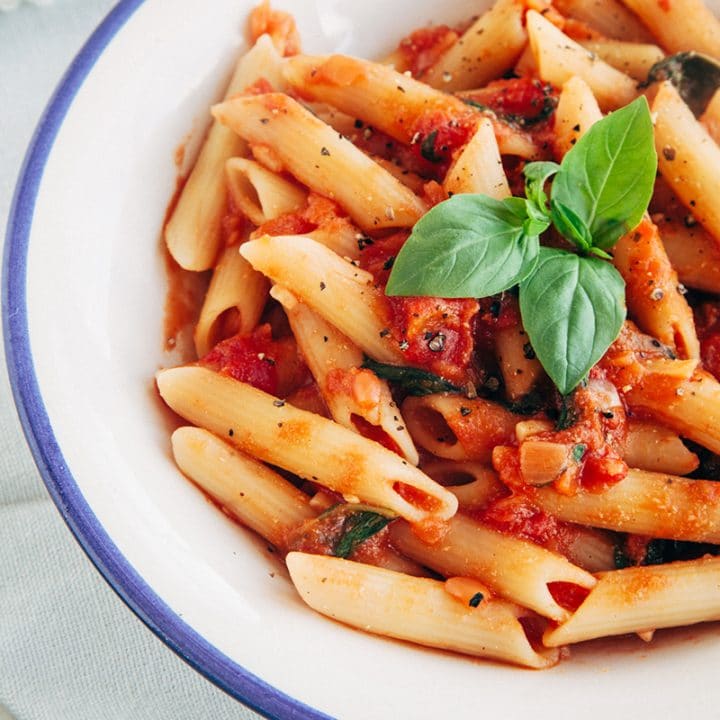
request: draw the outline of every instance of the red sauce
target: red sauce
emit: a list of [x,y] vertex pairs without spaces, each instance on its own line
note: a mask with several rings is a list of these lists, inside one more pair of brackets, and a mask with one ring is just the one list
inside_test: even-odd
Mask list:
[[564,582],[552,582],[548,584],[548,590],[558,604],[565,609],[574,612],[582,604],[589,594],[589,590],[572,583]]
[[476,130],[479,117],[477,113],[469,109],[467,114],[461,115],[440,109],[433,109],[419,116],[412,127],[412,141],[411,148],[418,159],[428,161],[434,168],[434,176],[438,179],[444,176],[456,152],[462,148],[470,139]]
[[409,69],[414,77],[419,77],[433,65],[458,39],[458,32],[445,25],[440,25],[432,27],[419,29],[413,32],[399,43],[398,49],[403,59],[403,70]]
[[706,302],[695,309],[695,319],[700,345],[701,358],[704,368],[718,379],[720,379],[720,303],[714,302]]
[[291,338],[273,339],[271,327],[268,323],[258,326],[250,335],[236,335],[217,344],[199,363],[216,371],[253,386],[270,394],[284,397],[297,387],[304,385],[307,377],[307,370],[299,357],[295,343]]

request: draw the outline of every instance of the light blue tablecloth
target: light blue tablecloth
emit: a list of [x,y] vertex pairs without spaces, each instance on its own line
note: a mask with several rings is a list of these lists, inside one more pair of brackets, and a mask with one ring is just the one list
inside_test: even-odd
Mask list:
[[[0,346],[0,720],[7,720],[2,705],[18,720],[161,720],[246,719],[259,717],[224,694],[176,657],[130,612],[98,574],[70,534],[48,496],[26,446],[13,405]],[[77,50],[113,4],[113,0],[57,0],[47,8],[25,3],[7,13],[0,12],[0,232],[4,232],[14,186],[28,141],[50,94]]]

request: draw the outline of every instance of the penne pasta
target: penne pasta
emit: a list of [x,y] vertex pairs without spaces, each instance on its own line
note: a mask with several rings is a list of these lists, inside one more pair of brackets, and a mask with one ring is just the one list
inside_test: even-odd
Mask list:
[[422,79],[431,86],[450,92],[482,86],[499,77],[506,71],[511,68],[527,44],[527,34],[524,27],[523,20],[525,5],[521,0],[497,0],[491,8],[477,19],[428,71]]
[[[266,236],[244,244],[240,252],[253,266],[279,284],[284,286],[326,320],[333,325],[369,355],[383,362],[402,362],[403,356],[398,344],[390,335],[383,318],[384,310],[382,294],[375,286],[372,275],[343,259],[319,243],[302,236]],[[303,267],[305,272],[297,273],[297,267]]]
[[495,351],[505,385],[506,394],[510,400],[515,401],[529,393],[540,378],[544,376],[544,372],[530,344],[529,339],[522,326],[514,326],[497,331],[495,339]]
[[654,38],[648,29],[634,13],[618,0],[555,0],[554,5],[559,11],[565,15],[581,20],[607,37],[630,42],[653,42]]
[[271,295],[283,305],[298,345],[315,379],[333,418],[338,423],[396,451],[413,465],[418,465],[418,454],[398,407],[393,400],[387,382],[381,380],[370,370],[361,368],[363,356],[359,348],[335,328],[294,297],[290,292],[280,286],[274,286]]
[[644,567],[629,568],[600,574],[598,583],[571,618],[556,628],[546,631],[542,643],[551,647],[612,635],[653,630],[716,620],[720,620],[720,558],[705,558],[697,560]]
[[[513,604],[492,598],[481,600],[476,608],[456,599],[446,591],[444,583],[426,578],[413,578],[397,573],[339,559],[292,552],[287,558],[288,570],[301,598],[316,611],[367,632],[467,654],[498,659],[534,668],[548,667],[558,661],[558,653],[544,650],[540,653],[532,648],[519,620],[524,612]],[[365,601],[361,603],[355,602],[360,592]]]
[[474,135],[461,151],[449,169],[442,186],[449,195],[461,193],[481,193],[500,200],[511,195],[492,124],[489,119],[484,118],[479,123]]
[[286,550],[287,533],[306,520],[315,517],[316,513],[309,505],[310,498],[282,477],[261,463],[230,446],[208,431],[193,427],[181,427],[172,434],[173,455],[180,469],[192,480],[235,518],[282,550]]
[[591,574],[573,565],[565,558],[529,541],[504,534],[462,515],[457,515],[448,522],[448,528],[441,542],[431,545],[418,538],[407,524],[394,523],[390,530],[392,543],[405,555],[447,577],[458,576],[474,578],[487,585],[493,592],[533,610],[543,616],[560,622],[571,614],[554,599],[549,588],[550,583],[562,582],[588,589],[593,587],[596,581]]
[[481,509],[494,499],[503,495],[507,492],[505,486],[501,483],[492,469],[477,462],[467,461],[434,460],[423,464],[421,469],[430,477],[455,495],[461,508],[466,509]]
[[700,118],[700,121],[710,135],[719,146],[720,144],[720,88],[715,92]]
[[[164,230],[165,241],[171,255],[180,266],[189,270],[202,271],[211,268],[214,264],[221,241],[221,223],[226,210],[226,196],[223,169],[226,161],[233,156],[245,154],[247,146],[240,138],[217,122],[213,122],[207,137]],[[279,90],[284,88],[284,83],[279,73],[281,59],[268,35],[263,35],[249,52],[241,57],[226,91],[226,98],[241,92],[262,78]]]
[[652,106],[655,117],[655,140],[660,172],[665,180],[695,219],[703,225],[716,242],[720,242],[720,207],[714,196],[714,189],[720,186],[720,148],[696,119],[675,89],[668,81],[660,86]]
[[403,414],[411,434],[420,446],[440,457],[455,460],[474,460],[485,462],[490,460],[493,447],[506,441],[513,436],[517,417],[498,404],[479,398],[471,400],[457,395],[434,394],[421,397],[407,397],[402,406]]
[[580,43],[584,48],[597,56],[602,60],[621,72],[638,81],[645,81],[653,65],[663,59],[664,53],[657,45],[649,43],[636,43],[614,40],[588,40]]
[[537,12],[532,10],[527,13],[527,24],[530,43],[541,78],[545,81],[560,86],[566,82],[574,75],[581,77],[592,90],[602,110],[607,111],[621,107],[632,101],[638,94],[635,81],[606,63],[574,41]]
[[[410,226],[421,216],[425,209],[423,202],[389,173],[366,156],[346,139],[285,94],[270,94],[236,98],[212,107],[214,117],[252,144],[265,148],[272,146],[271,160],[312,189],[338,202],[364,230]],[[346,177],[353,177],[352,182],[347,182]]]
[[598,493],[580,492],[571,496],[563,495],[550,488],[535,488],[530,497],[537,506],[561,520],[624,532],[669,539],[716,543],[720,542],[720,486],[715,481],[687,479],[680,477],[631,469],[622,481]]
[[161,396],[172,409],[187,420],[227,439],[235,447],[260,459],[288,470],[304,478],[314,480],[356,502],[361,500],[393,511],[416,524],[436,520],[446,520],[454,514],[458,503],[454,496],[394,453],[329,420],[295,408],[283,401],[248,385],[201,367],[182,367],[160,371],[156,378]]
[[635,13],[649,29],[665,50],[671,53],[693,50],[720,59],[720,22],[716,16],[702,0],[675,0],[666,3],[655,0],[623,0],[626,6]]
[[623,459],[632,467],[639,468],[647,471],[681,475],[689,474],[698,468],[699,462],[697,455],[689,450],[676,433],[660,425],[645,422],[631,421],[628,427],[628,432],[623,448]]
[[257,162],[243,158],[231,158],[224,164],[228,190],[234,206],[238,209],[256,225],[260,225],[285,213],[289,213],[299,209],[305,204],[307,193],[297,186],[265,168]]
[[556,137],[555,142],[555,154],[560,160],[586,131],[596,122],[602,119],[602,113],[590,87],[581,77],[574,75],[563,84],[555,116]]
[[197,357],[205,356],[217,342],[236,333],[248,334],[257,326],[267,299],[269,284],[266,278],[254,269],[240,254],[238,245],[232,245],[223,251],[211,279],[194,332],[194,340]]

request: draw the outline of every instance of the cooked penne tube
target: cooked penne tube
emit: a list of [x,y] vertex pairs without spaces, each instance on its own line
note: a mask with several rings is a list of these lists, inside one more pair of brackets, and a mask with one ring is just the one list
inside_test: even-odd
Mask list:
[[591,88],[602,110],[606,111],[622,107],[637,97],[636,83],[633,79],[615,69],[575,42],[536,11],[529,10],[526,17],[530,42],[541,78],[545,81],[560,86],[574,75],[581,77]]
[[544,372],[530,344],[529,339],[521,325],[500,329],[495,336],[495,349],[496,355],[504,381],[506,394],[510,400],[518,400],[532,390],[537,381],[543,376]]
[[720,145],[720,88],[715,92],[700,118],[700,121],[717,144]]
[[[552,651],[536,652],[532,647],[519,620],[525,614],[517,606],[495,598],[482,599],[476,607],[459,601],[447,592],[442,582],[425,578],[412,578],[398,573],[340,559],[292,552],[287,557],[288,570],[300,596],[307,604],[318,612],[365,631],[438,648],[511,662],[533,668],[549,667],[558,661],[559,655]],[[365,601],[356,602],[359,594]]]
[[238,245],[233,245],[224,250],[213,273],[194,332],[194,340],[197,357],[204,357],[218,341],[237,333],[246,334],[251,332],[257,325],[266,302],[269,284],[264,275],[255,270],[240,254]]
[[370,370],[361,368],[363,357],[361,350],[345,336],[284,288],[276,285],[271,292],[272,296],[283,305],[299,348],[318,385],[333,418],[338,423],[395,450],[413,465],[418,465],[418,454],[398,407],[393,400],[387,382],[380,379]]
[[212,108],[214,117],[249,142],[271,150],[270,155],[279,167],[289,172],[304,184],[317,192],[338,202],[362,228],[368,230],[389,227],[410,227],[425,211],[425,204],[393,176],[370,159],[343,136],[314,116],[289,96],[277,93],[272,94],[234,98]]
[[676,433],[660,425],[636,421],[630,421],[627,435],[623,448],[623,458],[630,466],[648,471],[681,475],[689,474],[698,468],[699,462],[697,455],[689,450]]
[[[247,146],[237,135],[217,122],[213,123],[196,162],[179,197],[177,204],[165,228],[164,237],[170,253],[180,266],[189,270],[202,271],[213,267],[220,245],[222,219],[226,210],[225,176],[223,170],[226,161],[231,157],[245,154]],[[279,71],[281,60],[269,36],[263,34],[248,53],[241,57],[227,89],[225,98],[241,92],[262,77],[273,87],[281,90],[285,85]]]
[[391,337],[384,321],[383,293],[375,287],[372,275],[340,257],[319,243],[303,236],[266,236],[242,245],[241,253],[252,265],[277,283],[284,286],[349,338],[367,354],[383,362],[403,362],[403,356],[398,343]]
[[565,527],[566,543],[565,554],[572,563],[585,570],[592,573],[615,569],[615,563],[616,541],[612,533],[580,525],[568,525]]
[[181,427],[172,434],[172,447],[175,460],[182,471],[235,518],[265,538],[275,546],[286,551],[287,532],[318,513],[309,506],[310,498],[285,479],[258,461],[240,452],[206,430],[193,427]]
[[708,6],[701,0],[673,0],[667,3],[654,0],[623,0],[626,6],[637,14],[659,42],[670,53],[693,50],[720,59],[720,21]]
[[457,515],[448,522],[448,528],[441,541],[432,545],[421,541],[407,523],[397,522],[392,525],[390,531],[392,544],[405,555],[447,577],[458,576],[475,578],[488,585],[493,592],[533,610],[539,614],[557,621],[567,618],[570,613],[557,602],[550,592],[549,584],[557,582],[569,583],[587,589],[594,587],[595,580],[591,574],[573,565],[565,558],[529,541],[501,533],[465,516]]
[[[622,446],[622,456],[629,466],[649,471],[683,475],[694,471],[699,465],[698,457],[685,446],[679,436],[671,430],[660,425],[631,419],[628,423],[626,436]],[[553,430],[553,425],[550,421],[533,420],[517,423],[515,430],[517,440],[521,443],[529,437]]]
[[496,0],[492,7],[477,19],[428,71],[422,79],[431,86],[450,92],[483,86],[492,80],[499,78],[506,71],[511,68],[528,42],[523,20],[526,3],[522,0]]
[[559,627],[547,630],[543,637],[543,644],[553,647],[600,637],[688,625],[720,619],[720,558],[705,558],[696,560],[618,570],[600,574],[598,583],[575,613]]
[[431,478],[445,487],[457,497],[460,507],[467,509],[479,509],[487,505],[490,501],[507,493],[505,486],[501,483],[492,469],[477,462],[469,461],[434,460],[423,464],[421,469]]
[[602,113],[590,87],[581,77],[574,75],[563,84],[555,116],[555,128],[556,132],[555,147],[556,155],[560,160],[590,127],[596,122],[602,119]]
[[518,418],[499,404],[479,398],[471,400],[459,395],[434,394],[421,397],[407,397],[402,406],[403,414],[411,434],[419,445],[437,456],[453,460],[475,460],[486,462],[490,460],[493,447],[512,438]]
[[231,158],[224,164],[228,190],[234,205],[256,225],[260,225],[281,215],[300,209],[306,201],[307,192],[256,162],[245,158]]
[[461,151],[449,169],[443,183],[443,187],[449,195],[461,193],[480,193],[501,200],[511,195],[492,124],[488,118],[483,118],[479,123],[474,135]]
[[660,215],[655,219],[665,250],[683,285],[692,288],[718,294],[720,290],[720,246],[689,213],[684,220]]
[[638,81],[645,81],[652,66],[664,57],[663,51],[656,45],[649,43],[636,43],[614,40],[590,41],[581,41],[581,45],[607,63],[621,72]]
[[690,439],[706,447],[716,453],[720,453],[720,385],[714,377],[703,371],[697,371],[689,379],[673,382],[674,391],[658,392],[662,388],[663,378],[650,374],[625,392],[625,399],[630,408],[635,411],[640,411],[673,429],[682,436]]
[[174,411],[189,421],[227,439],[236,448],[338,492],[353,502],[358,499],[394,511],[417,525],[430,520],[446,520],[454,514],[458,503],[454,496],[396,454],[329,420],[293,407],[281,400],[248,385],[201,367],[187,366],[160,371],[156,378],[161,396]]
[[699,358],[700,350],[692,310],[687,302],[676,272],[671,264],[654,223],[646,216],[639,226],[619,240],[613,250],[613,261],[626,283],[626,295],[629,312],[641,329],[675,350],[682,358]]
[[581,20],[607,37],[632,42],[653,42],[653,36],[637,16],[618,0],[555,0],[554,5],[562,14]]
[[580,492],[572,496],[563,495],[550,488],[538,488],[531,490],[531,499],[537,506],[561,520],[624,532],[668,539],[716,543],[720,542],[720,483],[708,480],[697,480],[631,469],[625,479],[601,492]]
[[419,119],[434,112],[446,112],[455,117],[474,113],[460,100],[381,64],[341,55],[327,56],[299,56],[288,59],[283,70],[286,82],[300,93],[303,98],[325,102],[354,117],[360,118],[374,128],[381,130],[401,142],[410,144],[416,131],[416,124]]
[[652,106],[655,118],[655,141],[661,174],[695,219],[702,224],[715,241],[720,243],[720,206],[714,193],[720,185],[720,148],[710,136],[705,128],[697,121],[672,84],[664,81],[659,89]]

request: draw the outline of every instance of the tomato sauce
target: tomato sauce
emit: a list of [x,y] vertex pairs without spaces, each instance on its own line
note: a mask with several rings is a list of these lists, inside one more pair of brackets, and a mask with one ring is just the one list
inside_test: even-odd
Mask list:
[[440,25],[432,27],[418,29],[399,42],[398,50],[402,58],[402,63],[403,70],[409,70],[414,77],[420,77],[455,43],[459,36],[458,32],[445,25]]

